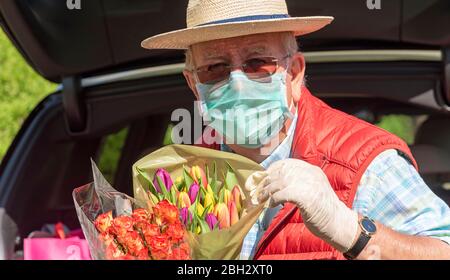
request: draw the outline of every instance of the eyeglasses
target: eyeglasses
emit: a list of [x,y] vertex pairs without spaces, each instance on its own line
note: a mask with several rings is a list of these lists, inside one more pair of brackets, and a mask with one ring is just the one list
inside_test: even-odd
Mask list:
[[239,65],[232,65],[225,63],[220,63],[203,66],[198,68],[194,70],[199,82],[205,84],[215,84],[228,79],[233,68],[240,67],[249,79],[257,81],[272,76],[277,70],[279,66],[279,62],[284,60],[291,56],[290,53],[284,57],[280,59],[272,57],[261,57],[253,58],[246,60],[243,64]]

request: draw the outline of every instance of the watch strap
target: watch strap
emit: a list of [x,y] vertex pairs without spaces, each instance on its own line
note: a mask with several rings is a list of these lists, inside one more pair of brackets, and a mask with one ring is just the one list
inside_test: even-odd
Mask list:
[[348,259],[354,259],[361,253],[368,243],[371,237],[363,232],[362,231],[358,239],[351,249],[344,253],[344,257],[345,257]]

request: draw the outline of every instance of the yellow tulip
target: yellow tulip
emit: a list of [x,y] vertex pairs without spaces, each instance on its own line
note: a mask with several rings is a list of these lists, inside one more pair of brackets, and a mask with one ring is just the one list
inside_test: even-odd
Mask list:
[[178,176],[175,181],[176,184],[180,184],[183,183],[184,179],[183,176]]
[[204,207],[199,203],[197,203],[197,215],[200,216],[202,215],[204,211]]
[[189,208],[191,206],[191,202],[189,196],[186,192],[179,192],[177,201],[177,205],[180,209],[185,207]]
[[207,193],[212,195],[213,197],[214,195],[214,191],[213,191],[211,186],[208,184],[206,188],[206,191]]
[[200,181],[203,187],[206,187],[208,183],[207,180],[205,173],[199,166],[196,165],[192,167],[190,171],[190,174],[194,181],[198,184],[200,184]]
[[228,204],[231,200],[231,192],[227,189],[225,188],[226,187],[222,188],[220,192],[223,194],[219,194],[219,197],[223,197],[223,203],[224,201],[225,205],[229,205]]
[[204,204],[203,205],[205,209],[209,206],[211,207],[209,208],[208,213],[211,213],[213,210],[215,202],[214,200],[214,196],[212,194],[208,193],[205,196],[204,200]]

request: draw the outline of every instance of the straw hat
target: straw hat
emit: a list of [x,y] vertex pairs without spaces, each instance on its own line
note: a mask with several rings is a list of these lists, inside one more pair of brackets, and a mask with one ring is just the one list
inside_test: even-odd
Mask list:
[[318,30],[331,23],[334,17],[323,16],[301,17],[290,17],[285,0],[189,0],[187,11],[187,28],[157,35],[142,41],[141,46],[148,49],[187,49],[190,45],[202,42],[233,37],[262,33],[292,31],[297,36],[307,34]]

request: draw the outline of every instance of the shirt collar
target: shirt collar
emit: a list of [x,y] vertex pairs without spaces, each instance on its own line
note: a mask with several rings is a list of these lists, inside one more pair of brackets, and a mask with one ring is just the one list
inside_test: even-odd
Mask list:
[[[264,161],[259,164],[266,169],[272,164],[277,161],[289,158],[291,153],[291,149],[295,132],[296,125],[298,117],[296,113],[288,130],[286,138],[277,146],[274,150]],[[230,147],[225,144],[221,144],[221,151],[233,152]]]

